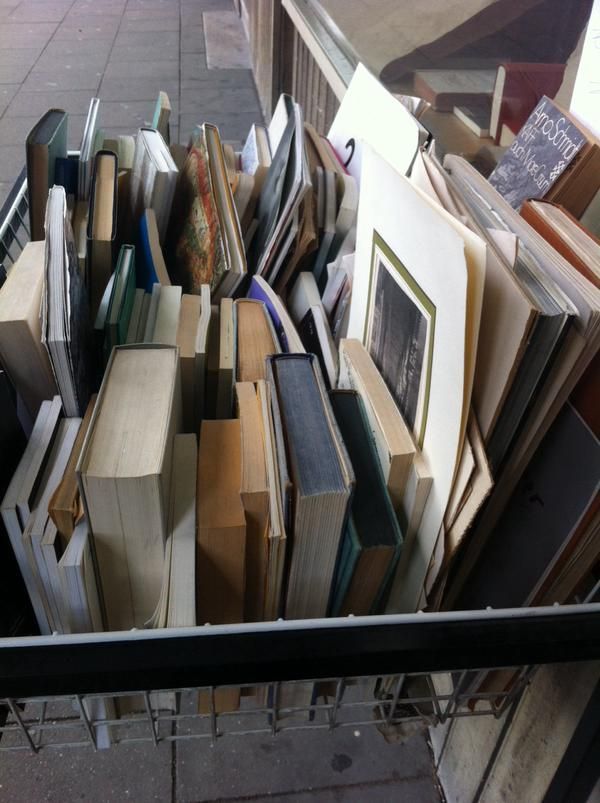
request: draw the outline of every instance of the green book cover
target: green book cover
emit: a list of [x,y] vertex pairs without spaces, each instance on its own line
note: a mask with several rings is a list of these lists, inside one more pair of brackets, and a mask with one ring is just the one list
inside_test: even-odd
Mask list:
[[352,390],[331,390],[330,398],[335,417],[355,473],[356,485],[350,513],[339,554],[331,601],[331,615],[344,615],[351,613],[366,615],[376,611],[383,599],[399,556],[402,542],[402,533],[391,502],[360,393]]

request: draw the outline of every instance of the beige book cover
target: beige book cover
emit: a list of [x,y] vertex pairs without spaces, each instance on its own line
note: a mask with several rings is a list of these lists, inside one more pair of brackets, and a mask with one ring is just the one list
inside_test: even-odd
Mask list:
[[0,358],[33,421],[36,417],[42,402],[53,397],[57,392],[56,385],[47,352],[41,341],[40,305],[44,280],[44,266],[45,240],[28,243],[10,271],[6,280],[0,290]]
[[120,630],[143,626],[152,615],[160,594],[168,517],[169,486],[171,474],[173,435],[181,429],[181,393],[177,347],[151,345],[114,347],[103,381],[77,468],[78,480],[98,559],[109,629]]

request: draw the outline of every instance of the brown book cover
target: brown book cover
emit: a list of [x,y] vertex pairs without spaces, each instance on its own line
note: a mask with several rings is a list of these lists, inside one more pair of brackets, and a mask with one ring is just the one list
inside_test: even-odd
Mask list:
[[241,382],[254,382],[265,378],[265,358],[280,351],[276,335],[267,310],[265,304],[260,301],[252,299],[238,299],[234,304],[236,318],[237,354],[237,379]]
[[95,393],[90,399],[62,479],[52,495],[48,505],[48,514],[56,526],[65,548],[71,537],[76,525],[83,516],[83,505],[81,501],[76,472],[76,467],[90,423],[97,396]]
[[[242,622],[244,618],[246,541],[246,520],[241,498],[241,425],[238,419],[203,421],[201,426],[197,481],[197,544],[196,599],[198,624],[225,624]],[[214,703],[217,711],[230,711],[239,708],[239,688],[216,689]],[[200,694],[200,711],[211,710],[208,695]]]
[[[584,276],[597,287],[600,287],[600,282],[597,276],[569,245],[557,229],[538,212],[535,205],[531,200],[526,200],[521,209],[521,215],[544,239]],[[558,204],[551,204],[556,207],[575,225],[587,234],[596,244],[600,245],[600,241],[587,231],[567,209]],[[542,203],[552,203],[547,200]]]

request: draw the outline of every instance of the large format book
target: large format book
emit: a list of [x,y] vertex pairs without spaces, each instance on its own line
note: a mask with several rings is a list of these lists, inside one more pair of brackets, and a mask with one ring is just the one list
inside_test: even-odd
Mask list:
[[244,610],[245,614],[245,621],[262,621],[264,617],[265,597],[267,582],[270,496],[265,447],[265,437],[260,398],[253,382],[236,382],[235,387],[238,417],[240,422],[242,467],[241,474],[241,497],[246,517],[246,584]]
[[55,186],[50,190],[46,213],[46,225],[44,283],[41,308],[42,328],[42,342],[46,345],[66,416],[83,416],[90,395],[92,370],[91,359],[91,335],[86,287],[79,270],[64,188]]
[[141,128],[137,135],[134,158],[131,172],[130,201],[134,227],[136,227],[145,209],[152,208],[155,212],[160,243],[164,241],[171,213],[171,209],[177,181],[178,171],[166,143],[158,131],[150,128]]
[[[475,226],[488,241],[488,261],[474,398],[475,409],[482,431],[490,464],[496,472],[506,460],[518,431],[524,427],[528,411],[537,398],[541,399],[540,383],[560,354],[573,323],[576,309],[572,301],[568,282],[561,283],[550,269],[554,263],[555,252],[538,238],[528,242],[529,228],[493,188],[469,165],[457,157],[448,157],[447,161],[454,187]],[[500,377],[505,377],[505,384],[497,399],[493,415],[490,420],[488,405],[483,403],[487,388],[501,387]],[[496,234],[489,234],[492,228],[503,229]]]
[[173,220],[169,235],[173,264],[178,265],[178,280],[186,292],[198,293],[202,284],[209,284],[214,301],[233,294],[247,272],[243,241],[240,226],[231,191],[218,128],[205,123],[198,131],[191,144],[178,186],[177,199],[174,209]]
[[[204,420],[201,425],[197,480],[197,503],[196,602],[198,623],[224,624],[242,622],[244,618],[246,535],[246,521],[240,493],[241,471],[241,427],[238,419],[214,421]],[[239,688],[217,689],[214,702],[217,711],[234,710],[239,707]]]
[[96,141],[97,121],[100,102],[98,98],[91,98],[90,103],[82,137],[79,153],[78,190],[78,199],[82,201],[87,202],[90,192],[92,167],[92,163]]
[[534,63],[506,62],[498,66],[491,104],[491,112],[488,118],[490,135],[499,144],[503,124],[516,136],[535,107],[543,96],[554,98],[560,87],[565,69],[565,64],[549,63]]
[[600,291],[531,228],[504,199],[465,163],[457,157],[445,157],[453,178],[461,177],[461,185],[471,185],[480,197],[496,222],[518,237],[521,247],[536,275],[545,277],[545,285],[551,292],[554,300],[567,316],[565,329],[543,360],[539,360],[529,401],[521,416],[503,471],[496,478],[494,491],[479,516],[475,530],[461,557],[460,567],[453,577],[452,587],[446,591],[447,604],[451,604],[465,583],[470,571],[504,509],[514,489],[545,434],[598,350],[600,343]]
[[140,218],[139,229],[139,239],[138,258],[136,262],[137,280],[137,286],[143,289],[147,292],[151,292],[154,284],[158,283],[163,286],[167,286],[171,284],[161,248],[155,209],[149,208],[144,210]]
[[[411,574],[404,580],[402,610],[415,610],[451,491],[465,436],[475,369],[486,254],[484,242],[416,188],[369,148],[364,148],[349,336],[360,339],[373,358],[418,447],[423,452],[433,480],[416,541],[412,549]],[[443,268],[437,258],[441,248],[445,255]],[[393,208],[382,199],[391,197],[395,199]],[[396,223],[400,216],[404,222],[401,231]]]
[[265,357],[281,352],[272,322],[265,304],[259,300],[249,299],[238,299],[234,304],[235,326],[237,341],[237,358],[236,379],[240,382],[254,382],[265,378]]
[[341,538],[346,523],[354,482],[354,475],[320,377],[320,371],[313,355],[290,354],[271,357],[269,363],[285,435],[287,458],[293,490],[292,551],[289,569],[285,614],[288,619],[312,618],[326,616]]
[[331,610],[332,615],[366,615],[376,612],[384,601],[389,582],[399,556],[402,543],[402,534],[385,483],[385,479],[373,441],[369,422],[359,393],[352,390],[332,390],[330,397],[336,420],[355,472],[356,484],[349,517],[340,552]]
[[457,105],[480,102],[491,97],[494,88],[495,74],[494,70],[480,69],[448,70],[437,70],[433,69],[417,71],[414,76],[414,94],[432,104],[433,108],[439,111],[452,111],[453,107]]
[[490,176],[489,181],[513,208],[518,210],[526,198],[544,198],[561,204],[576,217],[580,217],[600,187],[600,145],[594,136],[575,118],[544,95],[536,106],[512,143]]
[[52,399],[56,392],[56,385],[47,353],[41,341],[40,305],[44,280],[44,254],[45,246],[43,242],[28,242],[13,266],[5,282],[0,289],[0,359],[18,393],[22,399],[32,420],[36,417],[43,399]]
[[600,471],[600,440],[571,405],[567,404],[548,432],[516,488],[509,503],[488,540],[455,605],[462,610],[490,606],[495,608],[514,607],[531,604],[555,559],[565,547],[598,494]]
[[87,231],[87,277],[90,293],[90,314],[95,317],[103,294],[113,270],[113,248],[117,223],[117,156],[109,151],[99,151],[95,156],[91,182],[89,212]]
[[76,468],[86,435],[89,428],[96,399],[95,393],[90,400],[79,430],[61,480],[56,487],[48,503],[48,513],[55,525],[64,544],[68,543],[78,522],[82,519],[83,512],[77,480]]
[[55,166],[57,158],[67,158],[67,113],[60,109],[50,109],[36,124],[26,138],[27,178],[31,240],[44,240],[44,222],[49,188],[55,183]]
[[84,506],[93,536],[100,572],[109,629],[119,630],[142,626],[152,615],[160,594],[164,552],[167,529],[173,434],[180,430],[181,408],[178,353],[175,347],[147,346],[121,346],[114,349],[103,380],[77,470]]
[[49,618],[44,605],[39,580],[32,567],[23,537],[30,515],[35,508],[36,497],[48,456],[57,433],[62,407],[60,397],[56,396],[52,401],[44,401],[41,406],[26,448],[4,496],[0,508],[3,521],[29,596],[40,631],[45,635],[51,632]]

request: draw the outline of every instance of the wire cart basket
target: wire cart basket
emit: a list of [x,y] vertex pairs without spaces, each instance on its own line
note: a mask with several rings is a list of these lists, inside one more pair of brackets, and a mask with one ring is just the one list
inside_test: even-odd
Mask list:
[[[140,631],[8,638],[0,639],[0,705],[5,712],[0,729],[0,750],[39,751],[44,748],[89,747],[100,749],[117,743],[189,740],[215,744],[224,736],[278,734],[291,730],[353,728],[374,725],[385,734],[412,722],[433,726],[462,717],[489,716],[499,718],[516,706],[537,665],[600,658],[600,606],[597,585],[580,604],[537,608],[355,617]],[[3,279],[29,239],[25,169],[0,212],[0,271]],[[480,672],[502,668],[514,669],[513,682],[503,691],[478,691],[474,680]],[[240,695],[240,710],[224,711],[217,701],[226,689]]]

